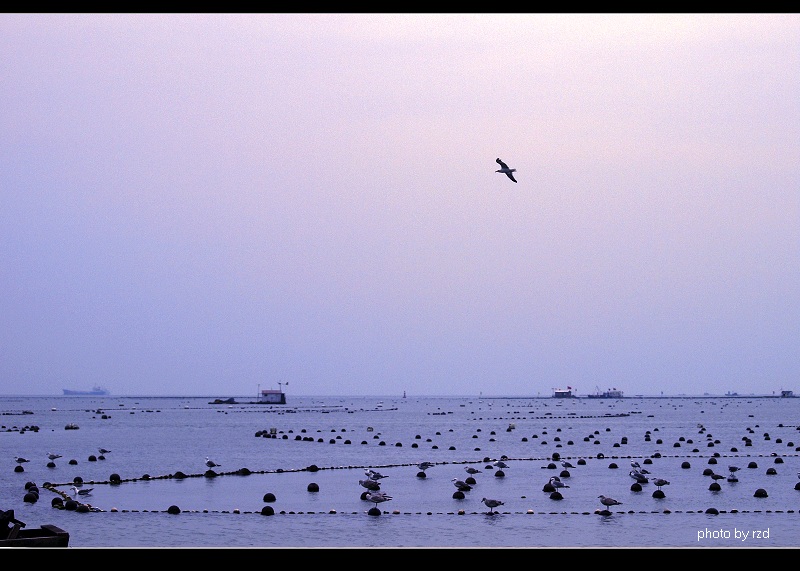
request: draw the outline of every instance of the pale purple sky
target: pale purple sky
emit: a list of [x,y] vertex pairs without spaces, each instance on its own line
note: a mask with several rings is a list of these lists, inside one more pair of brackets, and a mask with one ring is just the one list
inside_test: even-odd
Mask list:
[[[800,389],[800,14],[1,14],[0,36],[0,394],[51,395],[101,384],[117,395],[249,395],[285,382],[288,395],[550,395],[554,387],[572,386],[579,395],[613,387],[635,394],[768,393]],[[516,170],[517,185],[496,170],[498,156]]]

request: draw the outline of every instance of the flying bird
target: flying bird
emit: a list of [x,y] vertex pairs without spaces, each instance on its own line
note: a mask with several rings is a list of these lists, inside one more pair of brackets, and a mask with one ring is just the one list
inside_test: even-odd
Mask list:
[[499,500],[493,499],[489,499],[484,497],[481,501],[488,507],[490,508],[490,514],[493,514],[493,508],[499,506],[504,505],[504,502]]
[[502,167],[494,172],[502,173],[506,174],[513,182],[517,182],[513,175],[516,169],[510,168],[500,158],[496,158],[496,162]]

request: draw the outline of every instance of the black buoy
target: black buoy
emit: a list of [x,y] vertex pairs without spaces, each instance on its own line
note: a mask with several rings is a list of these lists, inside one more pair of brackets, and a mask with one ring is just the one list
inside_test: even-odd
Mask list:
[[555,492],[555,487],[549,482],[547,482],[543,487],[543,491],[546,492]]
[[88,457],[88,461],[92,462],[97,461],[97,457],[95,455],[91,455],[89,456]]
[[692,467],[688,461],[684,461],[681,465],[682,470],[683,469],[688,469]]
[[77,476],[73,478],[73,483],[79,486],[83,484],[83,480],[82,477],[78,476]]
[[24,469],[22,465],[16,465],[14,469],[15,472],[20,473],[24,472]]
[[64,506],[66,510],[71,511],[75,511],[78,505],[76,501],[72,499],[68,499],[65,503]]
[[56,466],[56,464],[52,461],[51,461],[47,463],[47,467],[50,468],[55,468]]
[[313,482],[309,483],[307,487],[307,491],[312,492],[319,492],[319,485],[316,483]]
[[609,464],[608,468],[611,469],[618,469],[618,465],[615,463],[613,462]]
[[204,473],[204,477],[209,478],[214,478],[218,476],[218,475],[214,470],[210,469]]
[[465,499],[465,495],[463,491],[457,490],[452,494],[453,499],[461,500]]
[[712,482],[709,487],[709,491],[720,491],[721,489],[720,484],[715,481],[716,482]]
[[704,512],[707,514],[718,515],[719,513],[719,511],[715,508],[709,508]]
[[422,479],[426,478],[426,475],[424,471],[419,471],[416,476],[418,477],[416,478],[422,478]]
[[655,490],[652,495],[652,497],[657,499],[661,499],[665,498],[665,493],[661,490]]
[[274,515],[274,509],[270,506],[264,506],[261,511],[261,515],[269,516]]
[[76,512],[81,513],[86,513],[90,511],[88,506],[85,504],[79,503],[76,507]]
[[179,514],[181,511],[179,507],[175,505],[171,505],[167,510],[168,513],[173,514]]
[[562,494],[560,492],[556,491],[555,491],[551,493],[549,497],[553,500],[562,500],[563,498]]
[[368,515],[373,516],[380,516],[381,514],[381,509],[380,511],[377,507],[373,507],[368,510]]
[[764,498],[768,497],[767,491],[761,488],[760,488],[755,491],[754,496],[755,497],[760,498]]
[[636,492],[640,492],[642,491],[642,487],[638,482],[634,482],[631,486],[630,490]]
[[501,478],[505,476],[505,473],[502,471],[504,470],[497,470],[494,474],[495,477],[497,477]]
[[276,498],[274,494],[270,492],[269,492],[264,495],[263,500],[266,503],[271,503],[276,501]]
[[28,491],[24,496],[23,501],[27,503],[35,503],[38,501],[39,497],[38,493]]
[[[113,484],[119,484],[121,481],[120,475],[116,473],[112,473],[109,478],[109,481]],[[179,477],[178,474],[183,474],[179,472],[177,474],[176,472],[176,477]]]
[[53,498],[52,497],[51,504],[52,507],[63,508],[63,500],[61,497],[57,496]]

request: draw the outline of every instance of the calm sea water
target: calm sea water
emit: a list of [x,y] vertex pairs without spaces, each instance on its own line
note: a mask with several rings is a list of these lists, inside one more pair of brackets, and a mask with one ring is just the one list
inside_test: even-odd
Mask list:
[[[532,398],[288,397],[288,405],[249,404],[250,397],[237,397],[238,405],[210,404],[214,397],[0,397],[2,464],[0,471],[0,506],[31,527],[52,523],[70,532],[70,548],[125,547],[357,548],[376,547],[612,547],[759,548],[800,546],[800,493],[797,489],[800,406],[799,398],[629,398],[612,400]],[[367,467],[382,472],[381,490],[394,498],[379,505],[380,515],[370,515],[360,482]],[[638,461],[652,476],[669,480],[660,499],[652,482],[632,488],[630,460]],[[77,479],[92,493],[76,499],[90,511],[57,509],[52,500],[74,496],[70,488]],[[467,480],[466,465],[479,469],[472,489],[457,497],[452,478]],[[718,492],[706,470],[728,477],[731,464],[739,467],[737,483],[720,479]],[[554,474],[566,484],[559,499],[544,488]],[[601,494],[622,501],[607,515],[599,514]],[[480,500],[485,497],[504,501],[493,516]],[[29,482],[39,487],[39,501],[25,500]],[[434,462],[421,478],[418,462]],[[503,457],[508,467],[499,469],[491,463]],[[219,464],[210,474],[206,456]],[[18,472],[17,455],[29,459]],[[49,452],[62,455],[49,466]]]

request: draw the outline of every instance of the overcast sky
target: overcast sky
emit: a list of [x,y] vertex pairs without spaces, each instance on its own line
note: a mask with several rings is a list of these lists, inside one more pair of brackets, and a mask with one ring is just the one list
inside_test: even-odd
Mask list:
[[[800,389],[800,15],[796,14],[97,14],[6,14],[0,21],[0,395],[52,395],[102,384],[115,395],[248,395],[283,384],[288,395],[551,395],[553,389],[570,386],[580,395],[614,387],[635,394],[768,393]],[[498,170],[497,157],[516,170],[516,184]]]

